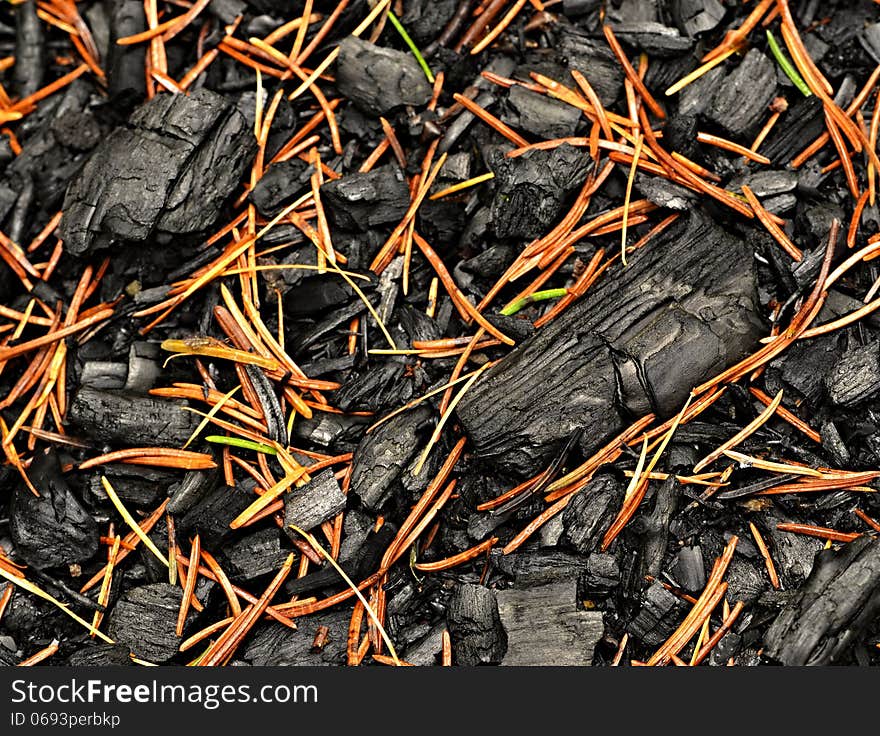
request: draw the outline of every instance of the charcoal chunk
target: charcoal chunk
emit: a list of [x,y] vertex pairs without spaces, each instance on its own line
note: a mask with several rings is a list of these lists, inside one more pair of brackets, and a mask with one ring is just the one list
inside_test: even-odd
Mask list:
[[[296,631],[276,623],[258,629],[242,649],[240,656],[243,661],[254,666],[267,667],[340,665],[345,663],[348,622],[351,616],[350,610],[333,611],[298,618]],[[325,625],[329,630],[325,646],[319,650],[314,650],[313,645],[318,628]]]
[[618,512],[622,500],[623,490],[618,482],[611,475],[603,475],[592,480],[580,491],[575,496],[563,511],[563,542],[569,544],[581,553],[588,553],[597,549],[602,537]]
[[311,170],[308,164],[297,158],[291,158],[271,165],[249,195],[251,200],[261,214],[267,217],[272,217],[278,214],[286,203],[293,200],[309,187]]
[[293,524],[307,531],[334,517],[344,509],[346,504],[346,496],[342,491],[331,469],[325,469],[312,478],[309,483],[288,493],[285,497],[284,518],[286,531]]
[[282,549],[280,543],[281,537],[276,527],[257,531],[223,545],[221,554],[222,566],[232,580],[246,581],[278,570],[287,558],[289,551]]
[[642,606],[635,617],[628,625],[628,631],[633,638],[642,643],[647,647],[656,647],[670,636],[678,624],[685,607],[680,599],[666,589],[658,582],[654,582],[646,590]]
[[788,666],[825,665],[840,661],[880,610],[880,539],[862,536],[837,550],[824,550],[817,555],[812,571],[804,584],[775,620],[764,636],[765,655]]
[[584,182],[589,160],[578,148],[564,144],[548,151],[534,150],[513,159],[505,157],[500,150],[491,151],[488,163],[495,176],[496,187],[491,210],[496,235],[501,238],[517,237],[524,238],[533,238],[545,233],[560,215],[567,197]]
[[392,222],[397,223],[402,219],[410,204],[409,191],[405,177],[397,166],[383,166],[366,173],[352,173],[325,184],[321,190],[330,218],[342,229],[365,231],[377,226]]
[[761,152],[775,163],[781,165],[788,164],[792,158],[806,147],[808,141],[812,141],[824,130],[825,122],[823,111],[824,107],[820,99],[813,95],[807,98],[802,97],[792,104],[780,120],[781,126],[775,126],[768,139],[761,147]]
[[96,522],[72,492],[63,476],[57,455],[50,450],[37,455],[27,474],[40,495],[36,496],[24,485],[16,485],[10,506],[10,530],[17,554],[29,565],[39,569],[85,561],[98,552],[99,532]]
[[249,506],[254,499],[253,490],[256,484],[251,478],[233,487],[219,485],[195,502],[178,520],[178,532],[184,538],[199,534],[203,545],[206,549],[215,550],[232,532],[229,526],[230,522]]
[[116,43],[118,39],[143,32],[147,27],[143,3],[138,0],[113,0],[110,13],[110,34],[109,53],[106,65],[109,92],[115,96],[128,92],[142,96],[146,89],[144,70],[146,47],[142,44],[120,45]]
[[116,443],[132,446],[171,446],[185,443],[197,426],[197,416],[182,410],[179,403],[156,397],[145,396],[123,391],[105,391],[83,386],[77,393],[70,406],[69,419],[86,434],[103,442]]
[[697,210],[657,237],[652,247],[637,251],[616,279],[598,285],[554,322],[515,348],[470,388],[456,411],[479,455],[517,475],[535,474],[577,428],[588,428],[579,444],[588,455],[630,422],[620,412],[620,403],[636,416],[652,411],[668,417],[680,408],[692,388],[750,352],[762,331],[756,317],[755,270],[747,245]]
[[115,605],[111,614],[108,628],[110,636],[119,644],[127,646],[138,658],[158,664],[167,662],[177,654],[181,642],[175,631],[183,590],[165,583],[156,583],[133,588],[126,592]]
[[244,115],[224,96],[202,89],[190,95],[158,95],[134,111],[126,126],[118,127],[99,145],[81,171],[72,181],[64,201],[61,233],[66,249],[79,255],[116,240],[145,241],[155,233],[184,234],[202,232],[215,222],[224,203],[236,187],[255,150],[256,142]]
[[570,580],[534,587],[499,591],[497,595],[499,615],[507,637],[507,649],[502,664],[508,666],[588,666],[592,664],[594,649],[604,631],[602,612],[576,610],[576,580]]
[[693,36],[710,31],[717,27],[724,17],[725,13],[724,5],[718,0],[673,0],[671,4],[671,13],[674,21],[681,31],[689,36]]
[[765,116],[767,108],[776,93],[776,70],[774,62],[757,49],[751,49],[737,68],[728,75],[721,83],[706,113],[708,118],[733,135],[742,135],[754,128]]
[[73,667],[134,666],[128,648],[122,645],[94,644],[77,650],[67,659],[67,665]]
[[575,69],[584,74],[599,97],[604,106],[608,107],[618,99],[623,90],[624,75],[619,63],[606,43],[589,37],[571,26],[562,32],[559,44],[560,49],[567,61],[568,69]]
[[398,415],[374,430],[361,441],[354,455],[351,482],[351,490],[357,494],[368,509],[375,511],[384,503],[393,483],[414,458],[420,446],[418,429],[433,415],[430,407],[422,405],[412,410]]
[[498,605],[495,593],[484,586],[472,584],[461,584],[456,587],[449,601],[447,614],[449,630],[453,645],[453,651],[457,664],[472,666],[480,664],[496,664],[501,661],[506,648],[507,640],[499,618]]
[[378,116],[404,105],[420,106],[425,104],[431,99],[432,89],[419,65],[410,53],[378,46],[349,35],[339,45],[339,53],[336,63],[336,77],[338,90],[364,112]]
[[513,110],[513,114],[502,116],[503,120],[515,128],[524,130],[544,139],[555,139],[574,135],[580,116],[580,110],[562,102],[515,85],[509,89],[508,100]]
[[880,342],[876,341],[849,351],[839,360],[825,379],[828,392],[831,399],[835,404],[845,406],[852,405],[875,396],[880,390]]
[[705,565],[700,545],[682,547],[677,554],[671,570],[672,576],[683,589],[692,592],[701,591],[705,586],[706,580]]

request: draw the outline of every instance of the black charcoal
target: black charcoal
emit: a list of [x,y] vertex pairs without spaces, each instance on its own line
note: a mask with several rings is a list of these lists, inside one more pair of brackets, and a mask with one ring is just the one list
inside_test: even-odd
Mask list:
[[847,351],[826,376],[826,386],[831,400],[838,405],[847,406],[855,404],[873,397],[880,391],[880,343],[876,341]]
[[515,85],[509,89],[508,100],[512,110],[511,114],[502,116],[502,120],[517,129],[522,129],[543,139],[555,139],[574,135],[581,114],[578,109],[562,102]]
[[589,666],[592,662],[594,650],[604,631],[603,617],[600,612],[576,610],[576,581],[570,580],[534,587],[499,591],[497,595],[499,615],[507,637],[507,649],[502,664],[508,666]]
[[757,49],[751,49],[736,69],[726,76],[719,86],[706,112],[707,117],[732,135],[737,136],[748,133],[766,117],[768,106],[776,94],[776,67],[774,62]]
[[623,498],[623,489],[618,481],[609,475],[601,475],[590,482],[574,496],[563,512],[563,543],[570,545],[580,553],[587,553],[597,549],[602,538],[618,512]]
[[346,498],[339,485],[332,470],[326,469],[316,475],[305,485],[295,488],[285,495],[284,512],[284,521],[286,531],[292,524],[307,531],[333,518],[345,508]]
[[826,550],[819,553],[810,575],[801,588],[778,616],[764,637],[766,656],[789,666],[826,665],[838,662],[844,657],[865,628],[870,625],[880,608],[880,540],[865,535],[836,550]]
[[501,150],[494,150],[489,154],[488,163],[494,174],[496,186],[492,206],[492,220],[496,235],[501,238],[534,238],[545,232],[558,218],[568,196],[581,186],[586,176],[588,160],[580,150],[566,143],[548,151],[534,150],[513,159],[506,157]]
[[28,472],[28,477],[40,495],[36,497],[24,483],[15,485],[10,506],[10,530],[16,552],[25,563],[36,568],[46,568],[86,561],[98,551],[99,533],[94,519],[71,490],[62,474],[60,462],[53,450],[38,453]]
[[256,148],[256,141],[244,115],[224,96],[205,90],[200,90],[190,95],[158,95],[133,113],[127,126],[119,127],[104,139],[70,186],[64,203],[61,233],[66,248],[74,254],[82,254],[116,240],[143,241],[155,234],[195,234],[210,227],[236,187]]
[[577,427],[589,427],[580,444],[587,455],[626,425],[618,401],[637,416],[653,410],[667,417],[680,408],[691,388],[752,351],[761,329],[756,319],[755,274],[748,246],[698,211],[655,238],[653,247],[635,252],[619,278],[594,287],[584,299],[543,330],[514,349],[469,390],[458,407],[458,414],[478,454],[517,474],[534,473]]
[[481,585],[462,583],[455,588],[448,604],[448,626],[452,640],[455,661],[459,664],[467,666],[482,664],[498,664],[504,656],[507,640],[500,621],[496,593]]
[[351,480],[351,491],[358,495],[366,507],[372,510],[378,510],[386,499],[392,485],[416,455],[421,446],[418,430],[432,417],[431,407],[421,405],[413,410],[401,413],[368,434],[358,446],[354,456]]
[[419,65],[410,53],[379,46],[349,35],[339,45],[339,54],[335,66],[337,85],[340,92],[366,113],[379,116],[404,105],[420,106],[425,104],[431,99],[432,89]]
[[69,414],[70,421],[87,435],[103,442],[126,444],[132,446],[158,446],[181,445],[187,441],[198,425],[198,417],[190,412],[183,411],[181,403],[161,398],[141,395],[123,391],[105,391],[83,386],[76,394],[71,403]]
[[409,192],[404,175],[397,166],[390,165],[377,168],[367,173],[354,173],[326,183],[322,188],[321,193],[327,204],[328,214],[339,227],[351,230],[365,230],[388,223],[397,223],[402,219],[410,204]]
[[139,658],[157,664],[168,662],[177,654],[181,641],[175,630],[182,594],[181,588],[164,583],[155,583],[130,589],[120,599],[113,608],[108,625],[109,634],[118,644],[127,646],[132,653]]

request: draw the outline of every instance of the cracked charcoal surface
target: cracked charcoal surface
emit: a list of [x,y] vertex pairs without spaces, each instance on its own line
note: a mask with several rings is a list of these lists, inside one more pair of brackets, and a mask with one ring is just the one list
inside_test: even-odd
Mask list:
[[427,103],[431,96],[431,88],[418,64],[411,54],[380,46],[349,36],[339,46],[339,54],[335,65],[338,89],[367,114],[381,115],[403,105],[421,106]]
[[110,636],[122,645],[128,646],[135,655],[142,659],[160,664],[169,660],[177,653],[181,641],[175,633],[175,629],[182,593],[179,587],[173,587],[166,583],[157,583],[130,589],[114,606],[109,625]]
[[16,484],[10,507],[10,532],[17,552],[27,564],[40,568],[49,568],[87,560],[98,551],[98,527],[91,515],[72,491],[62,474],[60,462],[55,452],[44,452],[36,458],[29,476],[40,496],[36,496],[23,484]]
[[[440,666],[447,631],[456,666],[610,665],[628,635],[620,666],[646,661],[681,626],[733,534],[739,541],[725,576],[727,605],[745,608],[701,666],[880,665],[880,568],[877,535],[865,518],[880,519],[876,478],[852,490],[762,495],[806,477],[721,458],[705,471],[731,471],[723,486],[687,480],[695,463],[751,422],[765,408],[748,389],[757,387],[811,426],[807,433],[776,414],[735,448],[753,457],[841,471],[874,471],[880,460],[880,311],[823,336],[796,340],[762,369],[728,385],[713,405],[675,431],[623,532],[602,549],[641,454],[641,437],[570,486],[571,474],[630,424],[652,412],[654,427],[678,414],[691,389],[785,330],[816,285],[832,221],[841,223],[832,269],[880,235],[880,210],[868,200],[854,224],[854,198],[830,141],[797,166],[792,161],[826,130],[825,104],[793,87],[767,46],[766,29],[786,48],[777,17],[755,27],[741,49],[674,95],[663,94],[743,22],[757,4],[704,0],[564,0],[539,13],[526,2],[494,43],[476,55],[464,35],[480,13],[495,9],[489,30],[517,3],[409,0],[392,7],[442,83],[436,92],[390,19],[350,36],[374,2],[349,2],[327,26],[334,2],[318,1],[300,46],[307,75],[340,46],[338,58],[291,100],[302,79],[264,55],[259,105],[255,70],[230,53],[299,19],[303,5],[275,0],[213,0],[165,45],[167,80],[152,65],[151,43],[117,44],[149,28],[142,0],[77,0],[79,43],[94,48],[104,79],[90,69],[0,128],[0,426],[7,462],[0,465],[0,549],[27,577],[88,622],[94,613],[111,535],[129,532],[101,483],[105,476],[163,554],[173,539],[184,560],[195,536],[237,588],[259,597],[290,553],[296,560],[272,604],[348,595],[348,585],[333,566],[311,560],[299,578],[303,542],[290,525],[311,530],[356,584],[375,576],[416,505],[434,516],[382,575],[384,625],[402,659],[417,666]],[[180,641],[231,615],[223,587],[201,574],[183,638],[175,634],[183,580],[170,587],[167,569],[141,544],[116,564],[101,630],[118,643],[103,644],[50,602],[17,588],[0,616],[0,665],[13,666],[59,640],[48,666],[132,666],[131,655],[161,665],[186,666],[195,656]],[[761,224],[665,175],[644,146],[629,198],[646,212],[628,220],[625,268],[619,214],[627,189],[632,141],[593,153],[594,115],[562,90],[539,91],[545,77],[584,97],[571,71],[583,73],[618,127],[630,114],[625,75],[602,32],[608,22],[642,78],[667,117],[648,116],[660,145],[695,162],[735,197],[748,185],[805,256],[793,262]],[[789,3],[803,42],[844,110],[865,86],[880,59],[880,5],[869,0]],[[0,6],[0,81],[13,104],[78,68],[83,54],[34,0]],[[354,600],[294,617],[295,630],[261,615],[231,655],[230,666],[346,666]],[[571,242],[550,273],[545,262],[503,284],[481,313],[517,344],[478,344],[457,367],[477,328],[461,300],[480,305],[528,246],[563,223],[569,232],[598,218],[609,224]],[[186,449],[212,457],[218,467],[206,471],[116,463],[83,470],[82,462],[117,449],[182,448],[217,398],[236,390]],[[230,523],[287,473],[278,456],[205,439],[237,432],[253,439],[284,441],[311,480],[289,487],[253,521],[235,530]],[[835,281],[811,327],[844,318],[872,300],[879,267],[866,260]],[[196,337],[269,356],[281,349],[313,384],[305,384],[289,362],[278,372],[209,356],[168,358],[162,342]],[[248,252],[166,314],[162,305],[256,232],[254,278]],[[94,313],[111,305],[114,316],[7,361],[6,351]],[[749,147],[776,109],[782,112],[756,150],[772,161],[765,165],[696,140],[703,131]],[[498,314],[527,289],[559,290],[590,285],[544,326],[558,295]],[[326,237],[397,345],[395,353],[360,294],[319,258],[315,242]],[[523,156],[506,156],[517,145],[454,100],[466,95],[535,147]],[[417,196],[421,200],[383,273],[368,269]],[[845,544],[779,529],[787,522],[862,536]],[[428,241],[459,290],[453,298],[418,246],[414,233]],[[565,220],[584,183],[602,175],[577,223]],[[781,581],[775,590],[749,524],[760,530]],[[257,168],[256,109],[274,115]],[[456,400],[419,476],[412,474],[450,400]],[[464,448],[444,483],[428,486],[460,437]],[[431,569],[488,540],[491,548],[449,569]],[[870,129],[876,90],[868,90],[856,124]],[[858,189],[867,192],[866,156],[852,154]],[[174,1],[157,0],[160,22],[184,15]],[[529,484],[511,504],[488,508],[521,482]],[[202,53],[210,64],[174,94]],[[149,394],[186,385],[185,401]],[[13,266],[23,256],[36,268],[24,280]],[[86,268],[92,285],[71,315]],[[307,401],[312,418],[293,410],[293,393]],[[57,371],[57,384],[48,389],[40,363]],[[438,175],[425,193],[423,170],[438,165]],[[230,314],[232,296],[253,336]],[[529,525],[549,507],[553,516],[537,530]],[[312,177],[319,179],[320,207],[311,199]],[[294,202],[297,214],[268,224]],[[381,666],[368,650],[359,668]],[[332,109],[338,137],[327,122],[324,98]],[[493,362],[462,394],[470,374]],[[263,325],[241,297],[250,293]],[[694,638],[677,654],[690,661]],[[277,48],[290,51],[295,30]]]
[[[467,394],[457,408],[459,416],[479,455],[520,475],[535,472],[569,434],[579,427],[605,428],[585,434],[580,445],[587,455],[624,428],[623,407],[638,415],[655,409],[667,417],[682,403],[692,387],[736,361],[753,348],[759,334],[756,312],[755,274],[743,242],[727,233],[704,214],[693,212],[687,220],[658,237],[658,247],[633,254],[631,264],[616,282],[597,288],[548,327],[516,348]],[[540,392],[542,403],[532,403],[532,397]]]
[[204,90],[190,95],[159,95],[134,112],[126,125],[116,129],[100,145],[69,187],[64,203],[61,234],[67,248],[74,254],[82,254],[117,240],[143,241],[155,233],[183,234],[203,231],[214,223],[233,186],[252,157],[256,145],[245,118],[226,97]]
[[126,444],[132,446],[152,446],[169,443],[183,445],[198,425],[198,417],[181,409],[182,403],[160,398],[119,391],[105,391],[84,387],[74,396],[70,409],[70,420],[85,433],[103,442]]
[[830,550],[819,553],[811,574],[803,586],[779,615],[765,635],[765,655],[786,665],[825,665],[834,663],[837,659],[870,623],[880,608],[880,541],[864,536],[835,551]]

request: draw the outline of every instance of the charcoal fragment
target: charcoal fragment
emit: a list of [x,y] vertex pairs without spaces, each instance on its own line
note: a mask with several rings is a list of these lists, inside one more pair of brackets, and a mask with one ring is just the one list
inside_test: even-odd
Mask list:
[[326,200],[329,217],[341,228],[351,230],[365,230],[387,223],[397,223],[402,219],[410,204],[409,193],[405,178],[398,167],[389,165],[377,168],[367,173],[353,173],[327,183],[321,189],[322,197]]
[[418,429],[433,415],[430,407],[422,405],[412,410],[398,415],[374,430],[361,441],[354,456],[351,480],[351,488],[369,510],[378,510],[385,501],[393,483],[415,456],[420,446]]
[[181,589],[165,583],[154,583],[133,588],[126,592],[115,605],[111,614],[108,627],[110,636],[119,644],[127,646],[134,655],[141,659],[158,664],[168,662],[177,654],[181,641],[175,631],[182,595]]
[[409,53],[379,46],[348,35],[339,45],[339,53],[336,63],[336,77],[338,90],[364,112],[378,116],[404,105],[420,106],[425,104],[431,99],[432,89],[418,63]]
[[499,591],[497,595],[499,615],[507,637],[507,649],[502,664],[508,666],[589,666],[592,662],[594,650],[604,631],[602,613],[593,611],[580,611],[576,609],[576,581],[570,580],[530,588]]
[[[334,517],[346,507],[346,497],[339,485],[332,470],[326,469],[316,475],[304,486],[294,489],[285,495],[284,514],[285,531],[293,525],[307,531]],[[290,530],[289,534],[296,534]]]
[[507,643],[507,639],[501,625],[495,593],[484,586],[471,584],[459,584],[453,592],[448,604],[448,625],[453,645],[453,652],[456,662],[461,665],[470,666],[481,664],[497,664],[503,658]]
[[848,351],[834,366],[826,378],[826,386],[831,399],[836,405],[849,406],[873,397],[880,391],[880,342],[876,341]]
[[61,232],[65,247],[74,254],[80,255],[116,240],[145,241],[154,233],[179,234],[198,233],[212,225],[238,182],[257,146],[244,115],[224,96],[205,90],[200,90],[190,95],[158,95],[134,112],[126,125],[115,129],[98,147],[69,188],[64,202]]
[[181,445],[186,442],[199,423],[196,415],[182,410],[182,404],[162,398],[139,395],[124,391],[105,391],[85,386],[75,394],[70,407],[69,416],[72,423],[90,436],[103,442],[116,443],[132,446],[156,446]]
[[552,139],[573,136],[580,118],[580,112],[577,108],[547,96],[541,95],[519,86],[512,86],[508,94],[508,100],[513,111],[513,114],[502,116],[502,120],[518,129],[522,129],[544,139]]
[[16,552],[29,565],[39,569],[86,561],[98,551],[98,528],[92,516],[72,492],[63,475],[57,455],[51,450],[38,454],[28,472],[28,476],[40,495],[36,496],[23,484],[16,485],[10,506],[10,529]]
[[735,136],[746,134],[759,124],[766,113],[767,108],[776,93],[776,70],[774,62],[757,49],[751,49],[736,69],[731,72],[721,83],[706,112],[707,117],[729,133]]
[[[580,446],[587,455],[626,425],[618,412],[618,400],[637,416],[652,410],[668,417],[681,406],[691,388],[749,352],[761,332],[755,317],[755,277],[751,257],[745,244],[700,213],[695,212],[657,237],[654,248],[636,251],[619,278],[593,288],[583,300],[502,359],[464,397],[456,410],[479,455],[520,476],[535,472],[577,427],[605,428],[583,434]],[[542,402],[533,402],[534,395],[542,395]]]
[[492,218],[496,235],[501,238],[534,238],[545,232],[559,216],[566,198],[582,184],[586,175],[588,160],[580,150],[566,143],[548,151],[534,150],[513,159],[505,157],[501,151],[496,150],[491,152],[488,163],[495,176],[496,187],[492,205]]
[[804,584],[775,620],[764,636],[766,656],[788,666],[827,665],[840,661],[880,610],[880,540],[865,535],[836,550],[824,550],[817,555],[812,571]]
[[587,553],[595,550],[619,510],[623,492],[619,482],[609,475],[603,475],[592,480],[579,492],[574,497],[563,512],[563,541],[582,553]]

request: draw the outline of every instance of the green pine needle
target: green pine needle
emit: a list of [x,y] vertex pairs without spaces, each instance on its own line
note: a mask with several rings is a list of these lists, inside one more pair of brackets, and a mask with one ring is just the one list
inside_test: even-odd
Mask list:
[[566,288],[556,288],[539,291],[515,301],[500,311],[500,315],[509,316],[515,314],[528,305],[535,302],[563,297],[568,293]]
[[388,17],[392,24],[401,36],[424,72],[429,83],[433,84],[435,80],[433,73],[416,45],[396,16],[389,9]]
[[767,30],[767,39],[771,52],[782,69],[795,86],[804,96],[809,97],[812,93],[808,86],[797,70],[785,55],[771,31]]
[[258,452],[272,455],[276,455],[276,449],[269,445],[245,439],[240,438],[215,435],[205,437],[205,440],[212,443],[226,445],[239,448],[252,450]]

